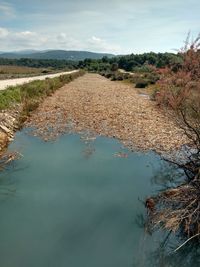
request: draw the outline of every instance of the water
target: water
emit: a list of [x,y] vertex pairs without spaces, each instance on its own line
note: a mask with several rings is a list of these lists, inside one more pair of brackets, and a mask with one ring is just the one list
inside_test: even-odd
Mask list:
[[[119,142],[108,138],[100,137],[93,141],[86,142],[78,135],[67,135],[62,137],[54,142],[44,142],[39,139],[28,135],[23,131],[18,133],[15,140],[10,147],[11,151],[15,149],[21,152],[24,156],[6,170],[0,174],[0,267],[117,267],[140,266],[155,266],[153,252],[157,249],[158,243],[155,237],[144,234],[144,228],[140,226],[145,210],[140,200],[158,191],[163,183],[158,174],[162,171],[163,166],[159,157],[153,153],[133,153],[123,148]],[[127,154],[125,158],[118,157],[119,152]],[[176,266],[174,265],[161,265],[165,266]]]

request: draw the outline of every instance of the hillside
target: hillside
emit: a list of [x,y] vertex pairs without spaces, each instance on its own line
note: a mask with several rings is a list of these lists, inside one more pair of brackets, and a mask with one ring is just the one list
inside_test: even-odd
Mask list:
[[113,54],[101,53],[97,53],[85,51],[75,51],[55,50],[49,50],[51,51],[47,51],[27,52],[27,50],[24,54],[24,51],[18,52],[10,52],[6,53],[0,52],[0,56],[1,58],[18,59],[22,58],[41,59],[49,59],[68,60],[72,60],[76,61],[83,60],[87,58],[96,59],[100,59],[105,56],[109,57],[113,57],[114,56]]

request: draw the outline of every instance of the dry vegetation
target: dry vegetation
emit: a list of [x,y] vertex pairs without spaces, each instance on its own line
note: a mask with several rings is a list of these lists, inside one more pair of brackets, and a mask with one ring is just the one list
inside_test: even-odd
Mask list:
[[183,245],[195,238],[199,238],[200,234],[200,49],[200,34],[197,39],[191,43],[189,37],[188,38],[185,46],[180,52],[183,58],[183,63],[176,72],[169,69],[166,76],[159,83],[160,89],[156,95],[156,99],[159,105],[167,107],[171,115],[176,118],[177,126],[182,129],[192,145],[185,150],[185,162],[174,161],[173,163],[184,170],[187,178],[184,184],[172,189],[165,191],[154,197],[147,199],[147,205],[151,219],[151,224],[177,233],[181,233],[188,238],[183,244]]
[[14,66],[0,65],[0,80],[16,78],[24,77],[29,76],[33,76],[42,74],[52,71],[49,69],[39,68],[35,68],[19,66]]

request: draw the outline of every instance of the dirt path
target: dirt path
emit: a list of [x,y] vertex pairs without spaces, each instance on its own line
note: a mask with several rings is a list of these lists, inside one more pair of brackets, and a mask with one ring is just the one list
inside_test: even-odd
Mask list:
[[60,89],[55,94],[44,101],[43,103],[32,115],[26,126],[33,126],[37,129],[35,134],[41,136],[45,139],[50,139],[68,131],[72,127],[74,131],[79,132],[86,129],[98,134],[117,138],[133,148],[137,148],[145,150],[151,149],[160,152],[168,152],[178,148],[186,142],[180,130],[176,128],[173,122],[156,107],[155,103],[142,96],[130,85],[120,82],[113,82],[105,78],[95,74],[88,74],[79,78]]
[[70,74],[74,72],[77,72],[77,70],[73,71],[71,71],[58,73],[54,74],[43,75],[31,77],[19,78],[14,79],[0,80],[0,90],[4,90],[8,87],[10,86],[14,86],[23,84],[36,80],[45,80],[47,78],[53,78],[58,77],[62,75]]

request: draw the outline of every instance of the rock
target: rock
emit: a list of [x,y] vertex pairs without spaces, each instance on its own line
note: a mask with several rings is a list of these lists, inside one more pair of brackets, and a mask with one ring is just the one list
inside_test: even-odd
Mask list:
[[5,126],[4,125],[0,125],[0,127],[3,131],[4,132],[7,134],[11,134],[12,133],[10,129],[9,129]]
[[0,150],[1,150],[7,146],[9,142],[9,140],[7,134],[3,132],[0,132]]

